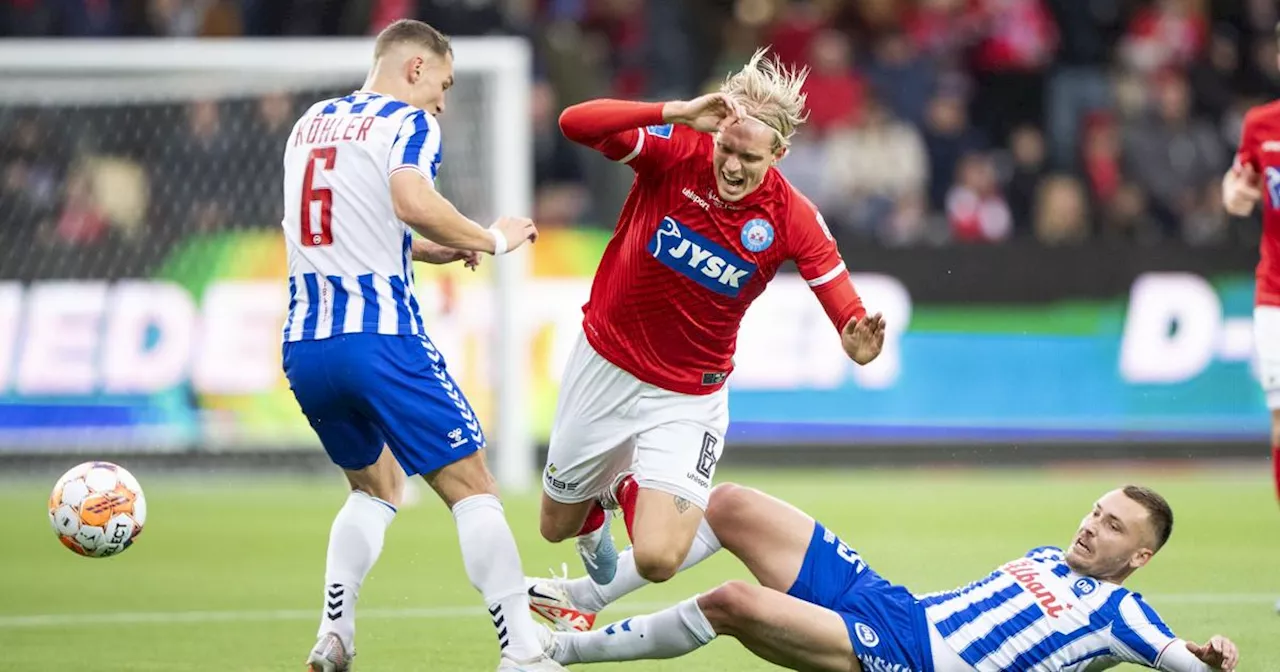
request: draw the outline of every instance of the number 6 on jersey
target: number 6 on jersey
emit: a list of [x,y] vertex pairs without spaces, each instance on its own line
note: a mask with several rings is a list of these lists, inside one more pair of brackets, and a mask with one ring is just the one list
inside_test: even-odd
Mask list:
[[[337,148],[332,146],[313,148],[309,154],[303,180],[302,199],[300,211],[301,231],[300,241],[303,246],[326,246],[332,244],[333,240],[331,224],[331,215],[333,195],[329,188],[317,188],[312,185],[317,161],[323,161],[322,170],[332,170],[335,164]],[[313,225],[311,204],[319,201],[319,218],[318,227]]]

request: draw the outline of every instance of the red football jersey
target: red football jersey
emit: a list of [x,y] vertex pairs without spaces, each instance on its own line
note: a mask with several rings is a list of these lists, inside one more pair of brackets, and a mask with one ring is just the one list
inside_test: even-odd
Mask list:
[[718,198],[713,165],[713,136],[678,125],[662,124],[660,105],[595,100],[566,110],[560,121],[566,135],[630,166],[637,174],[596,273],[588,303],[584,307],[584,331],[590,345],[606,359],[645,382],[680,393],[705,394],[721,388],[732,370],[737,336],[743,315],[785,261],[794,261],[838,330],[865,313],[841,256],[819,212],[775,169],[770,169],[760,186],[745,198],[732,204]]
[[1280,100],[1272,103],[1253,108],[1245,117],[1243,131],[1236,161],[1241,165],[1251,165],[1261,178],[1264,195],[1262,206],[1263,232],[1260,249],[1260,260],[1256,270],[1256,290],[1255,301],[1257,305],[1280,306]]

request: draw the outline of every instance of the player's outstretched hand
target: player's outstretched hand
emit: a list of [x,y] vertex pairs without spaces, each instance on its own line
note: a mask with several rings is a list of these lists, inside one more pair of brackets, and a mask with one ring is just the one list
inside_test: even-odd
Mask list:
[[1200,660],[1215,669],[1230,672],[1235,669],[1239,659],[1239,653],[1236,645],[1230,640],[1224,636],[1214,635],[1202,646],[1190,641],[1186,643],[1187,649]]
[[874,360],[880,353],[883,347],[885,335],[885,320],[879,312],[874,315],[866,315],[861,320],[850,319],[842,331],[841,338],[843,347],[848,356],[860,365],[864,365]]
[[498,251],[498,253],[509,252],[518,248],[526,242],[535,242],[538,234],[535,223],[530,219],[522,217],[512,217],[502,216],[489,228],[498,230],[505,239],[507,249]]
[[438,244],[428,240],[415,238],[412,247],[412,256],[415,261],[426,263],[441,265],[452,263],[458,261],[463,261],[466,267],[474,270],[480,263],[479,252],[458,249]]
[[666,103],[663,110],[663,117],[667,122],[682,124],[701,132],[713,132],[722,130],[744,118],[744,114],[740,106],[730,97],[722,93],[711,93],[686,101],[674,101]]
[[1222,190],[1223,206],[1229,214],[1237,216],[1247,216],[1252,212],[1255,204],[1259,202],[1262,196],[1259,176],[1252,165],[1235,165],[1226,174],[1223,179]]

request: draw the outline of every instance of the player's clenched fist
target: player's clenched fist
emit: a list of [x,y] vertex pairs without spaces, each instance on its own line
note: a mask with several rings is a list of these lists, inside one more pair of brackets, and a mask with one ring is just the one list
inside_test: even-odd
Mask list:
[[495,248],[492,254],[499,255],[517,249],[527,241],[534,242],[538,234],[534,222],[530,219],[522,217],[510,217],[504,216],[495,221],[488,229],[495,234]]
[[1235,644],[1225,637],[1218,635],[1212,637],[1202,646],[1190,641],[1186,644],[1188,650],[1200,660],[1215,669],[1230,672],[1235,669],[1239,659],[1239,653]]
[[874,315],[866,315],[860,320],[851,318],[842,331],[841,338],[843,347],[847,355],[860,365],[864,365],[874,360],[879,354],[883,348],[885,333],[885,320],[879,312]]
[[684,125],[701,132],[711,132],[722,130],[743,118],[744,114],[738,104],[728,95],[721,93],[712,93],[687,101],[670,101],[663,106],[662,114],[665,121]]
[[1223,204],[1227,212],[1236,216],[1246,216],[1251,213],[1255,205],[1262,197],[1259,177],[1252,165],[1236,165],[1223,177]]

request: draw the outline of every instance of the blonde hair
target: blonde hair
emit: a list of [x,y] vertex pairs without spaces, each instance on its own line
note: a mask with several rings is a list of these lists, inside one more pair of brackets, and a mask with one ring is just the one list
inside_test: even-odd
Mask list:
[[806,95],[801,91],[809,72],[809,67],[789,68],[775,55],[765,59],[768,47],[758,48],[747,64],[738,72],[728,76],[720,88],[720,92],[730,97],[740,105],[747,116],[767,126],[775,132],[775,150],[788,147],[796,129],[808,119],[808,113],[805,109]]

